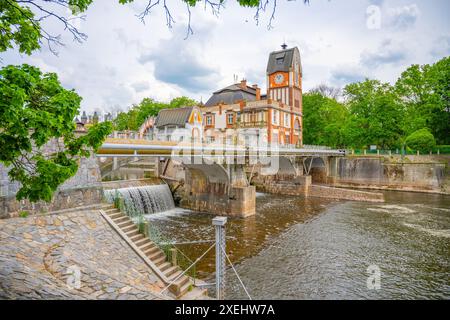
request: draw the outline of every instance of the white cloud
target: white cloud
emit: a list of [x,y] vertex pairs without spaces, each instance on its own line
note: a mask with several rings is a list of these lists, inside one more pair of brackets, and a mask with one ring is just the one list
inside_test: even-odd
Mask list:
[[[114,109],[124,109],[146,97],[162,100],[167,100],[183,94],[205,102],[213,91],[232,83],[234,74],[247,78],[250,82],[259,84],[264,90],[266,85],[265,74],[268,55],[285,40],[289,46],[298,46],[302,56],[305,91],[327,81],[331,84],[341,86],[353,81],[362,80],[366,75],[384,81],[395,81],[404,67],[414,63],[431,63],[449,53],[449,36],[445,31],[437,34],[436,30],[449,30],[448,18],[441,12],[448,12],[448,0],[436,0],[419,9],[416,4],[407,0],[350,0],[342,1],[312,0],[308,6],[301,1],[278,1],[274,29],[268,31],[266,27],[271,12],[265,13],[258,27],[253,19],[255,9],[241,7],[231,0],[217,19],[201,6],[196,6],[192,11],[192,26],[195,33],[185,40],[187,16],[185,8],[181,2],[170,3],[176,23],[173,29],[167,29],[163,8],[157,6],[146,19],[145,25],[135,16],[142,11],[146,1],[136,1],[130,5],[121,5],[115,1],[94,1],[92,6],[86,13],[88,18],[80,23],[80,28],[90,37],[82,44],[74,43],[69,35],[56,22],[47,25],[62,34],[66,47],[60,48],[59,58],[52,55],[46,48],[28,57],[11,50],[1,56],[4,64],[30,63],[38,66],[45,71],[57,72],[64,85],[75,90],[83,97],[82,108],[88,112],[100,108],[107,111]],[[366,10],[369,3],[382,6],[383,21],[381,30],[368,30],[366,26]]]
[[406,5],[401,7],[389,8],[388,10],[389,18],[389,22],[392,27],[403,30],[408,28],[414,26],[420,14],[420,10],[416,4]]
[[384,39],[375,52],[364,51],[361,56],[361,64],[369,68],[376,68],[383,65],[395,64],[402,63],[407,57],[406,49],[398,42],[395,42],[391,39]]

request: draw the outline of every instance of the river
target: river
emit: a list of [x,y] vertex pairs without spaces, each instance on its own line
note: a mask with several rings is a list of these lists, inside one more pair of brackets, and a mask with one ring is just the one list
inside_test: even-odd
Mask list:
[[[386,203],[381,204],[259,194],[257,198],[257,214],[253,217],[242,219],[230,219],[226,225],[227,239],[227,253],[251,296],[256,299],[450,299],[450,197],[430,194],[385,192]],[[214,237],[214,230],[211,224],[212,216],[176,208],[171,211],[147,216],[151,221],[193,261],[209,248]],[[247,298],[233,271],[230,267],[227,271],[226,299]],[[197,271],[198,277],[211,281],[214,270],[214,249],[198,264]],[[367,282],[369,265],[380,270],[380,289],[368,289]]]

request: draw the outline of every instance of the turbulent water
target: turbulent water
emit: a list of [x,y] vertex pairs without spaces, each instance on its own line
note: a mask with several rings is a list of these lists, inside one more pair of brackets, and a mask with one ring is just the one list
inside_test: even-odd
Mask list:
[[153,185],[141,187],[134,187],[109,190],[105,190],[105,197],[108,202],[112,203],[117,196],[123,199],[126,207],[126,211],[131,215],[140,213],[149,214],[164,212],[175,208],[171,192],[169,188],[165,183],[161,185]]
[[[253,298],[266,299],[421,299],[450,299],[450,197],[446,196],[411,193],[385,192],[386,203],[380,204],[258,194],[256,216],[244,219],[231,219],[227,224],[227,251],[245,285]],[[169,212],[149,216],[150,220],[157,226],[194,260],[210,246],[215,234],[211,222],[212,216],[175,208]],[[247,298],[230,268],[227,272],[227,299]],[[379,290],[372,290],[367,288],[368,266],[377,265],[381,272]],[[198,266],[199,277],[211,278],[214,270],[214,254],[210,253]]]

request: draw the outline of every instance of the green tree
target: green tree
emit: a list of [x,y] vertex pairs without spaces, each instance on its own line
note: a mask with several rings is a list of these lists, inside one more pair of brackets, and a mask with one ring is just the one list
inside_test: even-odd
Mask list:
[[345,145],[344,136],[344,129],[346,120],[348,116],[348,111],[345,106],[334,99],[325,96],[321,93],[314,92],[303,95],[303,123],[304,131],[303,136],[305,144],[324,145],[334,147],[340,147]]
[[396,83],[395,87],[403,105],[405,110],[405,116],[403,126],[405,132],[408,135],[422,128],[428,128],[437,139],[438,143],[445,144],[450,144],[450,57],[446,57],[432,65],[413,65],[403,72],[401,76]]
[[402,126],[403,111],[394,90],[389,84],[374,80],[367,79],[364,81],[347,85],[344,89],[344,93],[350,113],[345,130],[347,145],[354,147],[364,147],[373,144],[386,148],[398,146],[403,133]]
[[406,146],[415,151],[417,150],[424,153],[427,152],[431,151],[436,146],[436,142],[434,137],[432,133],[427,129],[421,129],[416,131],[407,137],[405,141]]
[[9,177],[14,181],[20,182],[21,187],[16,196],[18,200],[27,198],[33,202],[40,200],[50,201],[54,192],[58,186],[77,172],[79,158],[89,156],[91,151],[97,149],[101,144],[104,138],[112,129],[111,123],[102,123],[95,125],[84,135],[77,137],[74,132],[75,125],[73,120],[78,113],[81,99],[73,90],[63,89],[55,73],[42,73],[38,68],[27,65],[21,66],[6,66],[0,70],[0,162],[9,168]]
[[154,100],[150,98],[144,98],[138,105],[133,105],[131,109],[127,112],[120,112],[114,120],[114,126],[116,130],[138,130],[143,123],[144,123],[146,119],[152,116],[157,116],[160,110],[168,108],[177,108],[187,106],[193,106],[199,104],[194,100],[183,96],[181,97],[175,98],[168,103],[159,102]]

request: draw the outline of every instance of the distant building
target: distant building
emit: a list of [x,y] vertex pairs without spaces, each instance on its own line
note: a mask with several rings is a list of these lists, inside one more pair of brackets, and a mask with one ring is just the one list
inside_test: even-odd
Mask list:
[[[286,45],[282,45],[282,50],[270,53],[266,71],[267,86],[268,90],[267,95],[262,95],[258,85],[248,86],[245,80],[216,91],[201,108],[204,121],[204,128],[207,133],[205,139],[214,140],[222,135],[228,129],[236,129],[243,132],[242,137],[247,140],[252,136],[266,139],[270,143],[274,143],[282,145],[302,145],[302,70],[299,49],[296,47],[288,49]],[[227,143],[231,140],[240,137],[227,137]]]
[[108,113],[104,115],[104,120],[105,122],[110,121],[114,120],[113,119],[113,117],[111,113],[109,111]]
[[203,137],[203,119],[201,111],[198,107],[181,107],[183,108],[168,109],[164,109],[159,112],[153,126],[153,136],[155,140],[166,141],[182,141],[189,140],[202,141]]
[[86,124],[88,122],[88,118],[85,111],[83,111],[81,118],[81,122],[84,124]]

